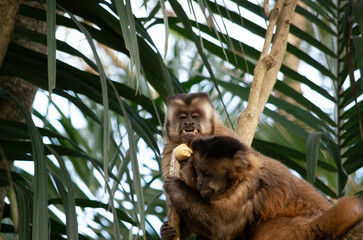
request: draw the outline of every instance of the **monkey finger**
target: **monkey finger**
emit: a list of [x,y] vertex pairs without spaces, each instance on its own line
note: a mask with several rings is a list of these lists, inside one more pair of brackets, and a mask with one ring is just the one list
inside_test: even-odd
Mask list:
[[168,194],[174,191],[172,190],[175,189],[178,185],[179,181],[182,182],[179,178],[175,177],[167,177],[164,181],[164,186],[163,186],[166,193]]
[[170,240],[174,239],[176,235],[176,231],[173,227],[168,224],[168,221],[165,221],[160,230],[161,236],[162,239],[165,240]]
[[168,176],[164,181],[164,185],[167,183],[171,183],[176,181],[180,178],[172,176]]
[[165,180],[164,178],[164,188],[168,185],[172,184],[172,182],[174,182],[177,177],[168,176]]

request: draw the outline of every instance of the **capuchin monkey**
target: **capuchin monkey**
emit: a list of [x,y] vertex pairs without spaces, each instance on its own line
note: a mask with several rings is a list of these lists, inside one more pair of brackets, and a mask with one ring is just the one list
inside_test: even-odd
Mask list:
[[[196,137],[219,136],[228,136],[238,138],[237,134],[222,123],[219,118],[207,94],[205,93],[191,93],[187,94],[179,94],[171,96],[167,98],[167,108],[165,122],[166,138],[162,161],[162,173],[165,180],[169,173],[170,164],[173,150],[178,146],[183,143],[190,145],[191,141]],[[175,229],[165,222],[161,229],[161,235],[163,240],[173,239],[175,235]],[[190,235],[190,232],[181,218],[180,230],[181,234],[181,239],[184,239]],[[195,181],[185,174],[183,180],[190,183],[191,186]],[[184,164],[188,164],[189,161],[185,161],[181,166],[182,169]]]
[[174,148],[183,143],[190,145],[191,141],[196,137],[217,136],[228,136],[238,138],[235,132],[224,125],[220,120],[207,94],[205,93],[191,93],[187,94],[181,94],[173,95],[167,98],[167,107],[165,123],[166,139],[163,155],[162,164],[162,169],[164,180],[168,175],[172,152]]
[[239,239],[262,240],[320,240],[335,239],[363,219],[362,201],[356,197],[344,197],[332,204],[319,194],[308,182],[293,175],[287,167],[277,161],[262,155],[234,138],[223,136],[195,138],[191,145],[193,153],[189,168],[184,168],[183,172],[192,171],[186,174],[196,174],[196,187],[188,185],[179,178],[171,177],[165,178],[164,187],[165,191],[178,214],[183,217],[191,232],[195,233],[198,239],[216,239],[220,240]]

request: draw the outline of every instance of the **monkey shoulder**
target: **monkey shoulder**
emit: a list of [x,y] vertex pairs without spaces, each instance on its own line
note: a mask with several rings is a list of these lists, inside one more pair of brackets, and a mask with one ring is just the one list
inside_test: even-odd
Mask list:
[[168,142],[166,143],[165,144],[162,154],[163,157],[170,156],[172,153],[174,149],[174,148],[178,146],[179,145],[174,143]]
[[238,136],[236,132],[235,132],[231,129],[224,125],[221,120],[217,119],[215,121],[214,132],[213,136],[226,136],[231,137],[236,139],[241,140],[239,136]]

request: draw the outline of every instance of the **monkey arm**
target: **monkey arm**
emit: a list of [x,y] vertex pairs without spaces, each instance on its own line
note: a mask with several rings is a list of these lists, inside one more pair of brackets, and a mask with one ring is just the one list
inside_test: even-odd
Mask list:
[[186,183],[186,185],[194,189],[196,189],[197,181],[197,176],[195,171],[193,167],[192,159],[190,158],[186,160],[178,163],[180,163],[180,179]]
[[168,177],[164,182],[164,188],[170,200],[173,204],[175,206],[179,209],[183,211],[185,211],[185,209],[192,209],[200,207],[205,209],[201,210],[204,211],[208,209],[209,208],[209,204],[205,202],[201,196],[200,196],[198,191],[188,186],[185,182],[178,178],[174,177]]
[[173,177],[168,177],[164,182],[164,188],[170,200],[178,213],[189,222],[191,227],[195,230],[194,232],[204,235],[213,236],[213,234],[216,230],[215,227],[220,225],[214,222],[219,218],[214,215],[214,211],[211,211],[211,205],[203,199],[200,195],[198,191],[190,187],[184,182],[180,179]]

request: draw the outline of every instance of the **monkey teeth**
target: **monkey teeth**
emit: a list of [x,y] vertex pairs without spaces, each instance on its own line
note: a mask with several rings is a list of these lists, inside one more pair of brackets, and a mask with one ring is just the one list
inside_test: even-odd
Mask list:
[[185,134],[192,134],[196,135],[200,133],[199,132],[198,130],[194,128],[193,130],[187,130],[183,129],[182,132],[183,136]]

